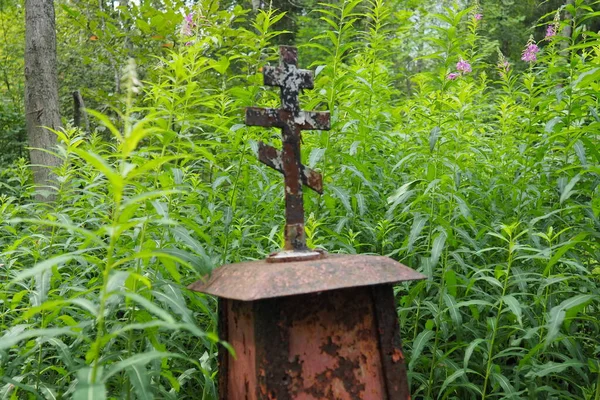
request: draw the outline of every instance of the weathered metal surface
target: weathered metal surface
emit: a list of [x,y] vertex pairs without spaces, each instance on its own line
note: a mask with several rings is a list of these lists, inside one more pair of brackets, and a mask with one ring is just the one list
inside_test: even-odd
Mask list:
[[[309,251],[306,245],[304,226],[303,184],[321,194],[323,189],[321,174],[301,164],[301,130],[328,130],[330,126],[329,112],[300,111],[298,95],[302,89],[313,89],[313,71],[297,69],[297,49],[289,46],[280,46],[280,65],[276,67],[264,67],[263,72],[265,85],[281,87],[281,109],[274,109],[250,107],[246,109],[246,125],[253,126],[276,127],[282,129],[282,150],[280,151],[269,145],[259,142],[259,160],[284,175],[285,181],[286,224],[285,233],[285,250],[289,251],[304,252]],[[280,257],[279,261],[289,261],[284,257]]]
[[[323,400],[328,399],[351,400],[408,400],[406,371],[403,358],[393,356],[402,349],[395,347],[399,342],[397,317],[393,302],[385,302],[376,311],[378,298],[383,292],[393,296],[391,285],[382,286],[351,288],[323,293],[319,295],[303,295],[249,302],[227,300],[230,315],[228,332],[238,338],[246,335],[246,342],[238,340],[230,342],[236,351],[236,360],[229,356],[229,366],[239,363],[235,378],[231,378],[233,371],[220,371],[229,375],[227,390],[221,399]],[[252,310],[254,326],[249,326],[248,310]],[[254,347],[248,344],[249,338],[255,338]],[[246,381],[247,377],[254,377],[254,382]],[[232,329],[243,329],[235,334]],[[249,352],[251,347],[256,353]],[[391,356],[383,351],[391,352]]]
[[373,298],[375,323],[379,334],[379,349],[382,360],[383,377],[388,399],[405,399],[410,398],[408,384],[406,380],[396,379],[401,376],[406,377],[406,367],[403,354],[400,333],[393,292],[389,286],[374,286],[370,288]]
[[425,276],[387,257],[363,255],[335,255],[331,254],[324,258],[306,261],[295,261],[283,263],[273,263],[263,260],[225,265],[214,271],[206,281],[198,281],[188,287],[193,290],[225,298],[248,301],[262,299],[326,291],[343,288],[425,279]]
[[308,261],[313,260],[322,259],[327,257],[327,253],[321,250],[295,251],[287,251],[282,251],[270,254],[265,261],[268,263],[291,262],[296,261]]
[[[218,389],[219,400],[226,400],[229,392],[228,386],[229,378],[228,378],[230,369],[229,366],[229,361],[230,355],[228,349],[222,348],[218,353],[218,367],[221,374],[219,378]],[[218,299],[218,333],[221,339],[227,339],[236,335],[234,332],[230,335],[228,315],[230,315],[228,309],[232,303],[226,299]]]
[[[225,378],[219,381],[224,381],[220,386],[221,400],[244,399],[251,400],[256,399],[257,388],[255,355],[256,357],[256,344],[254,324],[255,322],[254,304],[247,302],[241,302],[221,301],[226,313],[226,329],[228,333],[227,338],[228,343],[235,349],[236,358],[234,361],[226,350],[221,352],[227,359],[227,369],[220,368],[221,373],[228,372]],[[223,337],[223,331],[218,333]],[[228,394],[224,398],[223,394]]]
[[[282,159],[282,152],[271,146],[267,145],[260,141],[258,150],[259,160],[270,167],[284,174]],[[301,164],[301,178],[303,185],[308,187],[320,194],[323,194],[322,176],[317,172]]]

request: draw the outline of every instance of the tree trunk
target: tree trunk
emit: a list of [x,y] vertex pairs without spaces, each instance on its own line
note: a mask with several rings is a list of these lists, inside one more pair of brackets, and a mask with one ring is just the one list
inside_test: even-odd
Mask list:
[[89,133],[89,122],[87,114],[85,110],[85,104],[82,96],[79,90],[77,90],[72,93],[73,97],[74,105],[73,103],[74,109],[74,125],[80,128],[84,128]]
[[[568,40],[563,40],[560,44],[561,54],[569,63],[570,53],[568,49],[572,44],[572,30],[573,16],[569,12],[565,12],[564,20],[567,22],[564,27],[560,33],[564,37]],[[565,7],[574,5],[574,0],[567,0],[565,3]]]
[[25,0],[26,31],[25,58],[25,105],[27,133],[30,149],[30,158],[34,176],[34,181],[38,188],[35,198],[41,201],[51,201],[53,196],[45,196],[42,192],[53,191],[55,181],[50,168],[60,165],[60,159],[47,151],[53,151],[56,144],[56,135],[46,128],[57,129],[61,128],[58,91],[57,71],[56,41],[54,0]]

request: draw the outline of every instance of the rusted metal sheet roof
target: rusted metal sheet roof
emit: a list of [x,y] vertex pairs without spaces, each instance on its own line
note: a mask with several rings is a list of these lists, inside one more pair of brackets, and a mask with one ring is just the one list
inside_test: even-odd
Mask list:
[[425,279],[425,276],[387,257],[366,255],[330,255],[321,259],[280,263],[274,263],[263,260],[225,265],[215,270],[206,281],[201,280],[189,285],[189,289],[229,299],[248,301],[333,290],[337,289]]

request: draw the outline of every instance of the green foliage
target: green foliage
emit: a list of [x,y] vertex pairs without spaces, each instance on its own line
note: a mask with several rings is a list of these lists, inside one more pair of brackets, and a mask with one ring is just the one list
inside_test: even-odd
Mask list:
[[[495,44],[481,35],[486,24],[474,18],[475,9],[448,8],[432,13],[401,11],[393,1],[355,1],[325,2],[309,14],[313,24],[324,27],[316,36],[300,30],[300,63],[316,69],[315,89],[302,95],[302,108],[332,110],[332,131],[303,133],[304,163],[323,172],[325,195],[305,194],[308,244],[335,252],[388,255],[426,274],[428,280],[397,286],[398,308],[413,398],[434,399],[459,398],[600,399],[600,213],[599,92],[600,48],[597,34],[583,29],[595,10],[578,0],[570,6],[572,36],[539,40],[538,60],[521,71],[509,56],[510,68],[495,63]],[[241,125],[243,106],[278,106],[278,91],[263,87],[260,67],[276,61],[277,24],[282,15],[268,10],[254,13],[237,6],[220,8],[209,0],[196,5],[192,35],[173,38],[182,46],[153,53],[152,69],[121,60],[118,65],[122,94],[113,96],[111,113],[89,112],[99,128],[91,135],[72,128],[58,134],[63,166],[56,171],[59,185],[55,204],[32,204],[29,174],[24,161],[3,172],[0,202],[0,394],[7,398],[216,398],[216,300],[184,289],[219,264],[261,258],[280,247],[282,239],[282,184],[280,175],[258,164],[255,154],[257,140],[278,144],[278,132]],[[414,75],[404,77],[412,43],[421,43]],[[461,58],[471,63],[472,71],[449,80]],[[145,36],[155,25],[135,22]]]
[[27,156],[25,148],[26,142],[25,122],[23,117],[22,110],[15,107],[10,103],[0,102],[0,166],[8,166],[18,158]]

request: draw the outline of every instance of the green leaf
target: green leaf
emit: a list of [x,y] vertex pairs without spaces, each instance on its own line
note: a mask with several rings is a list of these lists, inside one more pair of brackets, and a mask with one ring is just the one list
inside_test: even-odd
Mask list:
[[444,247],[447,236],[446,232],[443,230],[434,238],[431,253],[431,261],[432,267],[435,267],[437,264]]
[[153,303],[149,300],[142,296],[136,293],[124,292],[117,292],[114,294],[118,294],[126,297],[134,301],[145,308],[148,311],[154,314],[160,318],[164,321],[175,325],[175,319],[168,313],[158,306]]
[[551,269],[562,257],[565,253],[580,243],[584,239],[590,234],[587,232],[581,232],[574,237],[563,244],[556,250],[552,257],[549,261],[544,271],[544,275],[547,276],[550,274]]
[[65,254],[63,255],[57,256],[41,262],[37,264],[33,267],[20,272],[14,277],[12,281],[13,283],[21,281],[34,276],[37,276],[57,265],[65,263],[75,258],[77,256],[73,254]]
[[451,294],[445,293],[444,296],[444,301],[447,307],[450,314],[451,318],[455,325],[454,330],[460,330],[462,323],[462,317],[459,308],[455,299]]
[[491,375],[493,380],[494,381],[501,386],[504,390],[503,394],[504,396],[503,397],[507,395],[515,394],[515,390],[508,379],[503,375],[499,373],[495,372],[494,371]]
[[154,351],[149,351],[151,352],[140,353],[126,359],[113,364],[103,378],[105,382],[112,376],[124,370],[134,366],[142,366],[153,360],[173,357],[184,358],[174,353]]
[[520,326],[522,326],[522,311],[521,306],[518,300],[512,295],[504,295],[506,296],[502,297],[503,302],[507,305],[510,310],[515,316]]
[[22,341],[33,338],[42,337],[46,339],[53,337],[64,335],[70,335],[75,336],[78,334],[72,330],[70,327],[39,329],[33,329],[24,331],[19,331],[19,329],[14,329],[20,326],[15,326],[2,336],[0,342],[0,350],[5,350]]
[[481,338],[477,338],[471,342],[465,351],[465,354],[463,360],[463,369],[467,369],[471,356],[474,350],[478,347],[480,343],[484,342],[485,340]]
[[562,122],[562,117],[554,117],[546,123],[545,127],[545,131],[548,133],[549,133],[553,132],[556,125],[560,122]]
[[38,306],[45,302],[47,298],[50,287],[50,278],[51,276],[50,271],[42,271],[34,277],[36,290],[32,294],[31,298],[32,302],[32,306]]
[[551,344],[558,334],[565,317],[567,311],[576,308],[587,305],[588,304],[595,299],[599,299],[597,295],[589,294],[582,294],[565,300],[557,306],[553,307],[550,311],[546,327],[548,331],[545,342],[546,347]]
[[408,197],[411,192],[412,187],[417,183],[423,181],[423,179],[417,179],[407,183],[403,185],[395,191],[393,195],[387,198],[388,204],[392,204],[397,203],[404,201]]
[[545,340],[545,348],[552,343],[558,334],[566,313],[564,310],[557,307],[553,307],[550,311],[548,320],[546,326],[547,332]]
[[429,138],[429,146],[430,152],[434,152],[433,151],[440,135],[441,130],[439,126],[436,126],[431,130]]
[[446,378],[443,383],[439,392],[441,394],[443,394],[445,389],[456,380],[466,374],[466,371],[463,369],[459,369]]
[[330,184],[329,188],[334,194],[342,203],[344,207],[347,211],[351,213],[352,212],[352,208],[350,202],[350,198],[346,191],[336,186]]
[[123,138],[120,132],[107,116],[101,113],[91,109],[86,109],[87,113],[88,113],[98,119],[99,119],[102,124],[107,127],[110,131],[118,140],[120,143],[123,139]]
[[573,193],[573,188],[575,185],[580,179],[580,175],[575,175],[577,176],[573,177],[565,187],[562,192],[560,198],[560,204],[561,204],[569,198],[574,192]]
[[413,343],[412,352],[411,357],[409,363],[409,370],[413,370],[414,363],[417,361],[420,355],[424,348],[434,335],[434,332],[430,330],[426,330],[419,333],[419,335],[415,339]]
[[445,273],[444,274],[446,289],[450,295],[451,294],[455,299],[457,295],[457,282],[456,273],[455,271],[451,269],[447,269]]
[[90,151],[85,151],[81,149],[73,149],[72,151],[84,160],[91,165],[97,170],[106,176],[106,177],[112,185],[115,191],[120,193],[123,190],[124,184],[123,178],[111,167],[107,161],[97,154]]
[[411,252],[414,244],[420,235],[427,221],[427,217],[425,216],[418,215],[414,218],[409,235],[407,249],[408,252]]
[[[93,384],[92,381],[93,369],[89,367],[81,369],[77,372],[77,383],[75,387],[75,391],[73,396],[73,400],[105,400],[107,397],[105,384],[98,379]],[[101,376],[101,371],[99,367],[98,376]]]
[[154,399],[154,395],[151,387],[148,372],[143,366],[137,365],[133,365],[127,369],[127,372],[129,379],[133,386],[135,392],[138,399],[145,400]]
[[552,361],[541,365],[537,365],[532,368],[525,376],[528,378],[544,377],[549,375],[561,373],[568,368],[576,368],[583,367],[587,365],[579,361],[573,360],[569,360],[561,363],[553,362]]
[[155,298],[165,305],[175,313],[181,316],[184,321],[192,323],[193,321],[192,315],[190,310],[187,306],[184,298],[180,290],[175,285],[166,283],[168,284],[161,285],[160,290],[153,290],[152,292]]
[[576,87],[578,86],[586,88],[589,87],[590,83],[594,81],[599,79],[598,76],[597,72],[600,71],[600,68],[596,67],[589,70],[580,74],[578,78],[573,82],[573,86]]
[[314,168],[324,155],[325,153],[325,149],[320,148],[316,148],[311,151],[311,152],[309,156],[308,163],[308,167],[310,168]]
[[573,147],[579,159],[581,164],[584,168],[587,167],[587,162],[585,148],[581,140],[577,140]]

